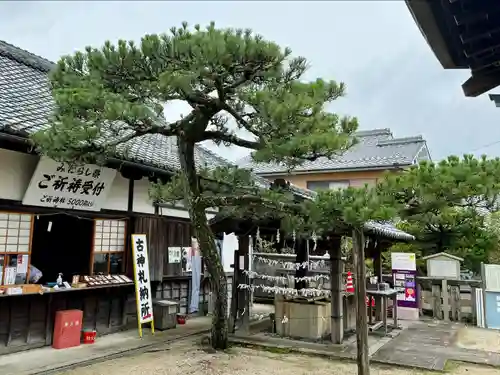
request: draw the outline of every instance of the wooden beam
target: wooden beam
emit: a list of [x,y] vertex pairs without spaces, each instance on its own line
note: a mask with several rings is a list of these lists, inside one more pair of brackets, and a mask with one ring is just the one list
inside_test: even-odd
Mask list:
[[366,270],[364,252],[365,244],[363,230],[362,228],[356,228],[352,230],[353,250],[353,256],[356,273],[356,331],[357,353],[357,359],[358,375],[370,375],[369,360],[368,335],[368,330],[366,302]]
[[448,48],[447,43],[438,25],[438,23],[432,9],[432,2],[434,1],[428,0],[424,1],[420,0],[405,0],[406,3],[419,29],[442,66],[446,69],[450,69],[459,68]]
[[500,85],[500,74],[495,74],[485,75],[478,73],[467,80],[462,86],[463,91],[466,97],[476,97],[490,90],[495,88]]

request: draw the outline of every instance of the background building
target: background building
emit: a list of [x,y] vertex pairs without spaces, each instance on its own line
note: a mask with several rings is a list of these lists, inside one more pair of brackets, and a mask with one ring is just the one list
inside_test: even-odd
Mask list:
[[430,154],[424,139],[420,136],[401,138],[394,138],[390,129],[376,129],[367,131],[362,131],[355,133],[359,143],[337,158],[330,160],[323,158],[310,162],[306,162],[292,171],[287,171],[286,167],[274,164],[260,163],[255,163],[250,156],[241,159],[238,163],[240,167],[252,169],[258,175],[273,180],[279,178],[284,178],[299,187],[314,190],[330,188],[341,188],[349,186],[361,186],[374,183],[388,170],[399,170],[415,164],[422,160],[430,160]]

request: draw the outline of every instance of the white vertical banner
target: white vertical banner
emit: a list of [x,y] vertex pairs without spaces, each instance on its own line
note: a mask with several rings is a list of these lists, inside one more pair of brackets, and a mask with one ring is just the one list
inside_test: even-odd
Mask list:
[[136,299],[138,318],[139,330],[139,334],[142,338],[142,330],[141,325],[150,322],[153,330],[153,312],[152,295],[149,271],[149,265],[147,243],[147,238],[146,234],[132,234],[132,249],[135,287],[136,291]]
[[201,255],[199,249],[199,244],[198,240],[194,236],[191,240],[191,295],[190,304],[188,309],[188,313],[193,313],[199,311],[199,301],[200,295],[201,279],[203,275],[203,271],[201,267]]

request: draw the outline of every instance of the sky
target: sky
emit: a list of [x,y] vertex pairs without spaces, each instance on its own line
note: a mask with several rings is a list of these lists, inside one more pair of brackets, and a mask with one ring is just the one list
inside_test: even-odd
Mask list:
[[[183,22],[205,25],[212,21],[219,27],[250,28],[267,39],[292,49],[293,54],[306,57],[311,67],[305,78],[312,80],[318,77],[345,82],[348,94],[328,107],[329,111],[358,117],[361,130],[390,127],[395,137],[422,135],[426,139],[433,159],[438,160],[451,154],[460,155],[466,153],[485,154],[491,157],[500,156],[500,109],[485,95],[475,98],[465,98],[460,85],[470,76],[470,71],[444,70],[430,49],[402,0],[382,1],[252,1],[186,1],[181,2],[169,1],[53,1],[0,1],[0,39],[56,62],[60,56],[70,54],[87,46],[99,47],[107,40],[125,39],[139,41],[144,34],[167,32],[172,26],[179,26]],[[234,161],[248,154],[247,149],[210,147],[226,158]],[[185,108],[177,105],[167,109],[167,114],[177,117]]]

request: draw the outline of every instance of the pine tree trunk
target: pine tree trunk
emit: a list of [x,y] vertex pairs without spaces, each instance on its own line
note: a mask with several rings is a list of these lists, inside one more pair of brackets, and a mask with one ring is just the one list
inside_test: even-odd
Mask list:
[[227,312],[228,294],[227,279],[221,261],[221,257],[215,242],[215,237],[208,223],[204,205],[200,204],[198,199],[201,194],[198,177],[196,171],[194,155],[194,142],[190,142],[178,137],[179,157],[182,171],[188,183],[185,194],[191,221],[194,229],[194,233],[198,241],[203,258],[209,274],[212,292],[215,297],[213,312],[211,335],[211,344],[214,349],[226,349],[228,346],[228,331]]

